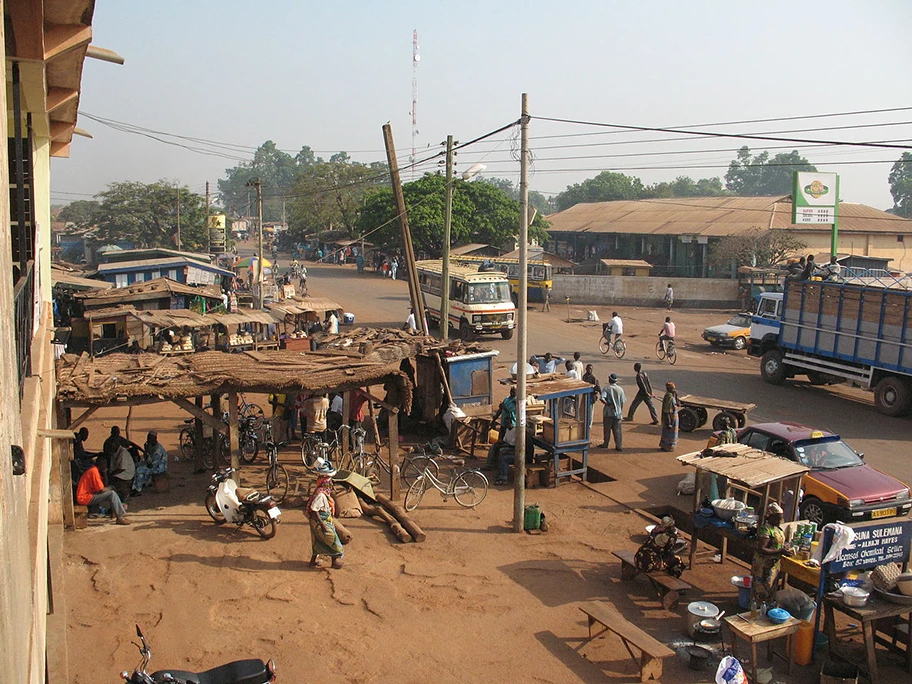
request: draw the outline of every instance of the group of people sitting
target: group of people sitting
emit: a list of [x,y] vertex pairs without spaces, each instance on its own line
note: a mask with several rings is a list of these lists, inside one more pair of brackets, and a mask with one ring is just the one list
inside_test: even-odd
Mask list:
[[813,278],[818,278],[827,281],[839,281],[841,273],[841,266],[837,261],[836,256],[831,256],[829,263],[819,267],[814,260],[814,255],[808,255],[789,265],[787,278],[791,280],[809,280]]
[[149,430],[145,443],[142,447],[123,437],[118,426],[112,426],[110,436],[105,440],[102,453],[91,453],[86,450],[85,443],[89,435],[88,429],[84,427],[74,434],[74,458],[71,465],[73,480],[76,484],[75,499],[77,504],[96,509],[95,513],[105,512],[116,519],[117,524],[127,525],[131,522],[126,517],[126,501],[132,496],[140,496],[156,477],[167,473],[168,453],[158,441],[157,431]]

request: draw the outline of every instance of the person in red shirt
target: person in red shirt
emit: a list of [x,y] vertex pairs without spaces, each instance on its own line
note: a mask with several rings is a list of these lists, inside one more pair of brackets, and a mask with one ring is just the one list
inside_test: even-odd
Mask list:
[[111,510],[118,525],[128,525],[132,522],[126,517],[126,510],[115,490],[109,486],[105,486],[100,469],[105,467],[105,461],[104,456],[99,456],[80,478],[76,490],[76,504],[87,506],[92,505],[100,506]]

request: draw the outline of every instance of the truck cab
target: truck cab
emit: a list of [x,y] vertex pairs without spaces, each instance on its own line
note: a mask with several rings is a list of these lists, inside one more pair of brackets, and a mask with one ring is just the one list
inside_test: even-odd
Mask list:
[[776,345],[781,327],[781,319],[780,315],[783,299],[783,293],[762,293],[760,297],[756,309],[751,318],[750,339],[748,350],[749,356],[761,357],[771,347]]

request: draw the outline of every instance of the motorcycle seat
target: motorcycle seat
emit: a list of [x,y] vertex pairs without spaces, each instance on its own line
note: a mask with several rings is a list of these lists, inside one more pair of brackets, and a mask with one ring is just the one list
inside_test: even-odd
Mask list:
[[236,494],[239,500],[244,501],[254,501],[259,498],[259,494],[257,490],[252,488],[238,487],[236,490]]
[[162,681],[155,676],[162,675],[167,672],[178,681],[190,684],[264,684],[270,681],[269,673],[265,663],[258,659],[247,659],[229,663],[200,673],[172,670],[157,672],[152,675],[154,681]]

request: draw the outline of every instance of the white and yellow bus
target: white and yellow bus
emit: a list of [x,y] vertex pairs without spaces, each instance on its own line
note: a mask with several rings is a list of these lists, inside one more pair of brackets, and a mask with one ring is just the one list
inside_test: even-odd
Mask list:
[[[449,267],[450,289],[449,316],[450,324],[458,329],[462,340],[472,340],[476,335],[499,333],[505,340],[512,337],[516,322],[516,309],[511,297],[510,283],[503,273],[496,271],[480,271],[475,267],[462,266],[451,262]],[[429,319],[435,324],[439,323],[441,314],[442,260],[417,261],[419,284]]]
[[[529,302],[543,302],[545,289],[551,290],[553,286],[553,265],[543,259],[533,259],[528,261],[527,270],[527,297]],[[506,274],[511,286],[514,304],[518,301],[519,274],[520,268],[518,258],[504,257],[452,256],[451,261],[470,267],[476,264],[480,266],[485,263],[493,265],[495,269]]]

